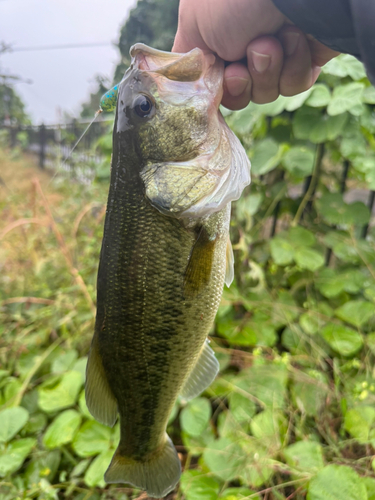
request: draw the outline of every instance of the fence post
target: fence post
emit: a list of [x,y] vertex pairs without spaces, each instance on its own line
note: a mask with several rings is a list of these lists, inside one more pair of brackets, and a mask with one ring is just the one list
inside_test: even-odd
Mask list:
[[16,126],[12,125],[9,130],[10,130],[10,147],[13,148],[16,146],[17,140],[17,131]]
[[42,123],[39,128],[39,143],[40,147],[39,156],[39,165],[41,169],[45,169],[45,157],[46,137],[46,128],[44,124]]
[[[370,213],[370,219],[371,219],[373,208],[375,200],[375,191],[371,190],[373,191],[370,191],[369,197],[367,205],[369,209]],[[369,227],[369,223],[368,223],[364,225],[361,232],[361,238],[365,239],[367,235]]]

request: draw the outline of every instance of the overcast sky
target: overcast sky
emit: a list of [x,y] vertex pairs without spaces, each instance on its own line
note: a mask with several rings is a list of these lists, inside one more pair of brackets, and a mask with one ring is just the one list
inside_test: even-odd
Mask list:
[[73,114],[79,113],[80,103],[84,101],[95,87],[94,78],[97,74],[105,75],[112,79],[115,67],[121,58],[117,47],[112,47],[111,42],[118,42],[120,27],[124,22],[130,9],[135,6],[137,0],[110,0],[106,2],[102,0],[0,0],[0,40],[15,47],[31,47],[52,45],[108,42],[109,46],[85,48],[6,53],[0,56],[0,73],[14,74],[26,79],[32,80],[33,84],[17,83],[16,88],[25,103],[34,123],[55,123],[58,119],[58,107]]

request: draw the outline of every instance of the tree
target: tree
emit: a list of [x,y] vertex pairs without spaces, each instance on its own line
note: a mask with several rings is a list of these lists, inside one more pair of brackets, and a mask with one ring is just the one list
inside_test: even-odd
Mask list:
[[[117,66],[114,74],[112,86],[122,80],[124,74],[130,63],[129,51],[132,45],[136,43],[141,42],[160,50],[170,51],[172,47],[175,33],[177,29],[178,13],[178,0],[139,0],[135,8],[130,11],[130,13],[121,30],[118,46],[121,56],[121,61]],[[90,100],[82,105],[81,116],[85,117],[92,116],[97,111],[100,98],[110,87],[104,78],[97,76],[98,90],[90,95]]]
[[[17,125],[25,123],[30,121],[25,111],[25,105],[14,89],[14,83],[22,80],[20,77],[8,74],[3,74],[0,65],[0,124]],[[9,46],[2,41],[0,41],[0,55],[11,50],[10,46]]]

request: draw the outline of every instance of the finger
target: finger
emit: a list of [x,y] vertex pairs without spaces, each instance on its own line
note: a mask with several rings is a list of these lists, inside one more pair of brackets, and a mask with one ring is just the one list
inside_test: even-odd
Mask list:
[[329,48],[321,43],[315,39],[311,35],[307,35],[307,39],[309,44],[313,64],[320,67],[327,63],[331,59],[339,55],[340,53]]
[[197,22],[196,13],[196,2],[192,0],[181,0],[179,6],[178,27],[172,49],[172,52],[178,52],[185,53],[197,47],[203,49],[207,49],[209,48],[202,38]]
[[224,92],[221,104],[229,109],[236,110],[246,107],[250,100],[251,92],[251,80],[249,72],[246,66],[243,64],[235,62],[229,65],[225,68],[224,75]]
[[251,96],[252,101],[259,104],[268,103],[274,101],[279,95],[279,84],[280,76],[283,65],[283,50],[281,44],[277,38],[268,36],[258,38],[250,43],[247,48],[247,55],[248,67],[250,74],[252,83]]
[[284,62],[280,78],[280,94],[287,96],[292,96],[300,93],[306,90],[312,86],[314,75],[312,69],[312,63],[310,49],[308,42],[303,32],[294,26],[287,26],[279,32],[278,37],[282,45],[284,53]]

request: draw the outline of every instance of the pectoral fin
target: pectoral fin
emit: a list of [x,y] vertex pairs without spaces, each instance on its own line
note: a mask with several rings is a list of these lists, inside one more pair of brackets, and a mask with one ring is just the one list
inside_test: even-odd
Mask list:
[[147,197],[154,207],[163,213],[170,215],[178,215],[189,209],[199,201],[203,193],[213,189],[217,181],[214,175],[200,167],[200,165],[194,161],[177,164],[161,164],[153,165],[145,169],[141,174],[145,187]]
[[199,395],[208,387],[209,387],[214,380],[219,370],[219,364],[215,356],[214,352],[209,345],[208,340],[206,340],[203,346],[197,362],[185,383],[180,394],[183,399],[189,400]]
[[86,373],[86,380],[85,389],[86,403],[89,410],[96,420],[104,424],[112,427],[116,422],[118,410],[117,409],[117,402],[111,390],[106,377],[98,349],[97,335],[94,335],[87,364]]
[[234,278],[234,257],[232,245],[229,236],[228,238],[226,250],[226,264],[225,283],[228,288],[229,288]]
[[210,279],[216,241],[216,238],[210,239],[209,235],[204,227],[202,227],[191,252],[185,272],[184,287],[184,294],[186,298],[192,298],[198,295],[208,284]]

